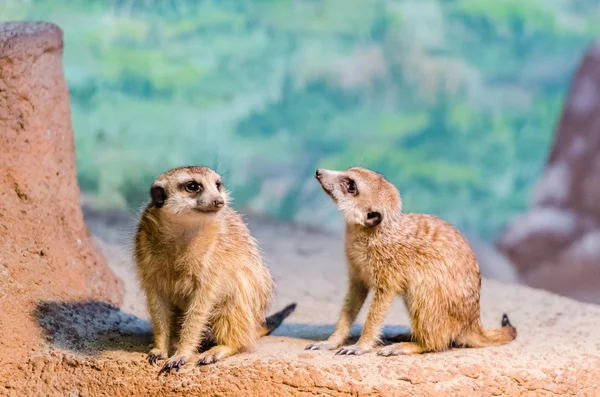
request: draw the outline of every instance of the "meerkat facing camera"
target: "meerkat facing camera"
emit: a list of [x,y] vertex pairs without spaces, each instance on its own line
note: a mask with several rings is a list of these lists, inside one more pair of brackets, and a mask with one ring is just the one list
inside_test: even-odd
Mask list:
[[241,351],[252,348],[259,338],[270,333],[294,310],[295,304],[290,305],[280,312],[265,320],[265,314],[274,289],[272,277],[263,260],[257,244],[240,215],[228,206],[229,196],[223,185],[220,175],[206,167],[193,166],[171,169],[155,180],[150,189],[151,201],[142,214],[135,238],[135,257],[138,278],[146,296],[154,333],[154,348],[149,352],[148,359],[151,364],[168,357],[171,339],[178,335],[177,350],[164,364],[158,374],[180,368],[191,356],[203,341],[210,339],[216,345],[201,354],[197,364],[210,364]]
[[457,229],[434,215],[403,213],[400,195],[397,189],[381,175],[371,170],[356,167],[343,171],[318,169],[315,176],[324,190],[342,212],[346,221],[345,250],[349,273],[349,287],[335,331],[327,341],[308,345],[305,349],[338,349],[349,336],[351,327],[365,301],[369,291],[373,290],[373,298],[362,333],[356,345],[340,349],[336,354],[359,355],[370,351],[377,344],[387,312],[394,298],[399,295],[403,297],[411,320],[411,332],[396,337],[400,342],[383,348],[377,353],[384,356],[442,351],[454,347],[482,347],[506,344],[516,338],[516,332],[505,313],[499,329],[483,329],[480,319],[480,297],[481,279],[477,261],[468,243]]

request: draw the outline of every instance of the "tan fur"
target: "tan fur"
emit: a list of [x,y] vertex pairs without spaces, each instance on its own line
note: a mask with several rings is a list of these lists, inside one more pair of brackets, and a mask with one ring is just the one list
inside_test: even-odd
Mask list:
[[[176,369],[191,358],[207,331],[215,338],[216,346],[200,355],[199,364],[208,364],[254,346],[259,337],[266,334],[265,315],[274,287],[272,277],[261,256],[257,244],[240,215],[228,206],[229,196],[223,187],[216,187],[221,177],[207,167],[182,167],[167,172],[156,180],[152,187],[165,194],[164,203],[150,203],[142,214],[135,240],[135,256],[139,281],[145,293],[154,331],[154,347],[148,356],[151,362],[168,357],[171,338],[179,335],[177,350],[164,365],[161,372]],[[185,186],[190,180],[202,184],[202,192],[192,193],[186,191]]]
[[399,191],[380,174],[363,168],[352,168],[345,171],[317,170],[317,178],[325,191],[342,211],[346,220],[345,249],[349,273],[349,290],[335,331],[326,342],[309,345],[306,349],[336,349],[344,343],[369,291],[373,291],[373,300],[360,338],[356,345],[339,350],[338,354],[361,354],[371,350],[378,342],[385,316],[394,298],[399,295],[403,298],[411,319],[412,333],[400,337],[406,341],[386,347],[380,351],[380,355],[413,354],[446,350],[452,346],[481,347],[505,344],[516,338],[516,330],[505,317],[506,326],[492,330],[483,329],[480,320],[480,293],[481,279],[477,261],[467,241],[454,227],[433,215],[403,213]]

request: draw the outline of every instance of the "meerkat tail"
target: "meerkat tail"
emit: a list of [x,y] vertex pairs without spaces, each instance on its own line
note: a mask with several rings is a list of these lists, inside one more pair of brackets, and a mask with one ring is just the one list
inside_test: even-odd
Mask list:
[[485,329],[481,328],[480,330],[469,335],[466,340],[466,346],[474,348],[492,346],[497,346],[505,344],[515,339],[517,335],[517,329],[511,324],[507,315],[503,313],[501,328],[495,329]]
[[265,319],[265,325],[261,331],[260,336],[266,336],[272,333],[275,329],[279,327],[284,320],[294,311],[296,307],[296,303],[292,303],[280,311],[269,316]]

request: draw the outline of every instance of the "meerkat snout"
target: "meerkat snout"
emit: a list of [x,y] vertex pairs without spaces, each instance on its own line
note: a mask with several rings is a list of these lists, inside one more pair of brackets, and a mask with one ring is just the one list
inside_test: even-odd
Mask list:
[[213,201],[213,206],[220,208],[224,205],[224,201],[222,197],[219,197]]
[[[320,168],[315,171],[315,177],[319,182],[323,189],[333,200],[337,200],[338,197],[338,193],[336,188],[338,184],[342,183],[346,183],[346,188],[348,187],[347,184],[352,184],[354,181],[338,179],[339,172]],[[356,186],[350,186],[350,188],[354,188]]]

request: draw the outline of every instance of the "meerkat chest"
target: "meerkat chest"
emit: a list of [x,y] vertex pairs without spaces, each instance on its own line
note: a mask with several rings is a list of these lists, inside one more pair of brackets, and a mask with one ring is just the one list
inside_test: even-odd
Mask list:
[[198,288],[198,286],[201,282],[200,278],[191,273],[189,268],[182,268],[178,267],[173,263],[164,262],[162,268],[152,274],[150,278],[151,283],[153,284],[164,294],[168,296],[183,296],[188,295]]
[[393,283],[405,284],[405,279],[409,276],[406,267],[402,265],[406,262],[403,247],[398,241],[385,241],[362,236],[354,236],[350,235],[346,240],[346,255],[349,267],[352,274],[365,282],[368,286],[373,287],[382,283],[386,284]]
[[346,237],[345,250],[346,257],[350,272],[354,278],[355,277],[359,279],[371,287],[376,276],[375,271],[371,263],[372,254],[369,247],[368,241],[357,236],[350,235]]
[[149,257],[150,266],[146,266],[142,275],[148,284],[152,285],[173,303],[183,308],[187,299],[203,286],[207,277],[202,274],[206,272],[206,258],[202,255],[196,255],[192,252],[173,246],[170,252],[166,251],[157,252]]

